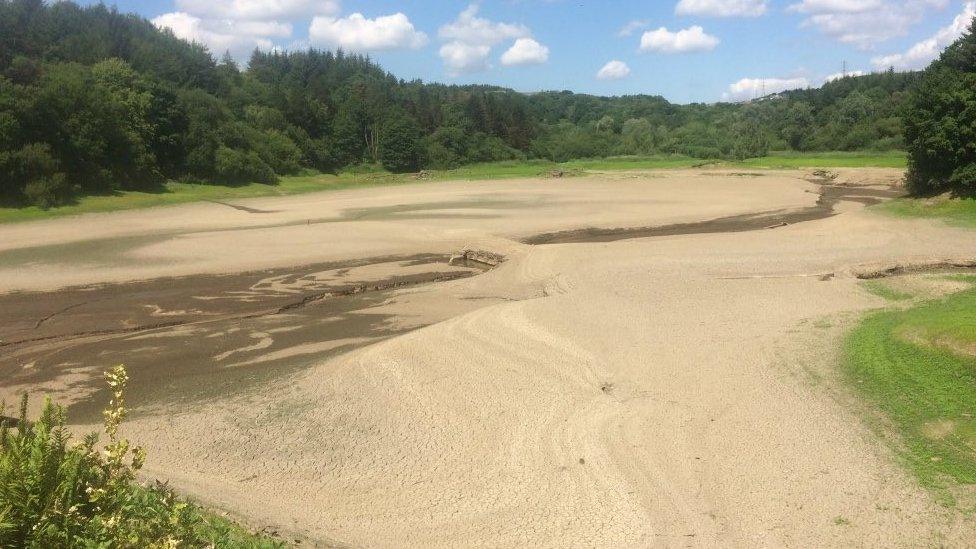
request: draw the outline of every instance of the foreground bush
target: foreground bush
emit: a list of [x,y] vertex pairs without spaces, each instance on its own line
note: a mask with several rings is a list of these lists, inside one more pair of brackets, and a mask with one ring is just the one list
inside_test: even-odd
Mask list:
[[32,424],[27,417],[27,395],[21,401],[20,416],[14,429],[5,424],[0,429],[0,547],[106,547],[277,547],[277,542],[252,535],[227,520],[210,515],[198,507],[179,498],[163,483],[140,487],[134,476],[145,462],[145,452],[119,435],[119,427],[126,415],[124,389],[128,378],[124,368],[120,365],[106,375],[113,397],[105,413],[104,431],[108,443],[98,449],[99,435],[94,433],[72,443],[63,408],[47,401],[39,418]]

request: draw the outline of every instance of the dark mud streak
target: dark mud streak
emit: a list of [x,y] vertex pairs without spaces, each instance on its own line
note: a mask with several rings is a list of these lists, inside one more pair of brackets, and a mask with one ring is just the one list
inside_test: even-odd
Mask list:
[[699,222],[631,228],[588,228],[540,234],[521,240],[526,244],[533,245],[575,243],[597,243],[649,237],[744,232],[776,228],[799,223],[829,218],[835,215],[834,206],[841,201],[852,201],[870,206],[903,195],[899,189],[877,189],[824,184],[819,181],[811,181],[821,185],[820,196],[815,206],[791,211],[769,211],[725,217]]
[[[488,265],[449,265],[450,254],[421,254],[406,256],[387,256],[221,275],[193,275],[114,284],[78,286],[51,292],[15,292],[0,295],[0,388],[17,386],[61,391],[81,397],[68,406],[73,422],[96,421],[108,397],[100,373],[112,365],[124,362],[130,370],[130,397],[138,414],[219,399],[265,383],[280,383],[283,378],[345,352],[422,327],[416,319],[401,323],[391,314],[373,309],[389,302],[397,289],[471,277],[487,270]],[[381,268],[373,280],[348,280],[351,269],[376,265]],[[263,336],[273,340],[270,347],[251,348]],[[408,274],[398,274],[398,268],[431,266]]]
[[[299,300],[287,303],[277,308],[261,310],[248,313],[207,318],[203,320],[176,320],[123,328],[83,331],[0,342],[0,348],[55,340],[66,340],[99,336],[128,335],[160,329],[192,325],[200,325],[233,320],[247,320],[283,314],[329,298],[346,297],[355,295],[396,289],[424,284],[456,280],[473,276],[472,272],[459,272],[457,273],[430,273],[405,277],[395,277],[382,282],[354,286],[348,289],[334,290],[306,295]],[[38,322],[35,329],[51,318],[88,303],[79,303],[52,314]]]
[[208,202],[215,204],[221,205],[235,209],[241,211],[248,213],[255,214],[263,214],[278,213],[278,210],[263,210],[235,204],[214,200],[205,200]]
[[855,277],[862,280],[873,280],[899,276],[908,274],[931,273],[929,272],[950,274],[959,273],[970,273],[976,269],[976,258],[967,260],[940,260],[925,262],[910,263],[891,265],[885,267],[859,271],[855,270]]

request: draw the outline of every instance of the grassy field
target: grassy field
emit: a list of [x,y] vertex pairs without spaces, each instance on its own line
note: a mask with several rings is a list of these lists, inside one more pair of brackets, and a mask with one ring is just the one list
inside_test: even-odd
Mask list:
[[746,160],[736,164],[744,167],[767,168],[840,168],[874,167],[903,169],[907,167],[907,158],[904,152],[896,151],[883,152],[854,153],[842,152],[815,153],[775,152],[765,157]]
[[889,202],[878,206],[880,211],[900,217],[916,217],[941,219],[952,225],[976,228],[976,198],[954,199],[941,197],[932,199],[901,199]]
[[[908,466],[925,486],[935,489],[946,504],[955,503],[953,486],[976,484],[976,287],[966,291],[905,309],[878,312],[866,318],[848,337],[845,347],[846,354],[845,373],[852,384],[886,419],[885,424],[893,427],[898,433],[896,447]],[[976,277],[955,277],[955,279],[976,282]]]
[[602,171],[648,169],[676,169],[700,166],[758,168],[861,167],[904,167],[904,155],[900,153],[861,154],[857,153],[776,153],[768,157],[737,162],[708,161],[682,156],[639,157],[615,157],[603,159],[576,160],[560,164],[543,160],[513,161],[469,165],[457,169],[428,171],[422,179],[413,174],[393,174],[368,166],[333,174],[312,174],[284,177],[275,185],[255,184],[231,186],[170,182],[153,192],[124,191],[108,195],[80,197],[75,203],[47,210],[35,207],[19,208],[0,208],[0,223],[27,221],[89,213],[171,205],[202,201],[215,201],[272,196],[281,196],[340,189],[413,183],[423,180],[481,180],[537,177],[558,169],[570,176]]

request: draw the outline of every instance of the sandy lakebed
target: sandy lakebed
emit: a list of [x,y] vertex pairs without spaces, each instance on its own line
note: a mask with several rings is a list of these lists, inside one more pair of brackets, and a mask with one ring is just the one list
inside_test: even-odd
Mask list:
[[[808,172],[692,170],[600,173],[579,178],[430,183],[99,214],[0,226],[0,394],[9,403],[25,390],[65,401],[80,431],[95,425],[104,400],[100,373],[118,362],[127,364],[131,377],[129,436],[150,451],[147,471],[201,500],[311,545],[398,547],[462,546],[643,547],[966,546],[976,537],[973,519],[935,503],[869,428],[835,373],[842,336],[859,314],[884,304],[857,284],[859,271],[976,257],[973,234],[932,221],[887,218],[864,207],[898,194],[898,170],[850,169],[829,182]],[[490,254],[458,261],[461,249]]]

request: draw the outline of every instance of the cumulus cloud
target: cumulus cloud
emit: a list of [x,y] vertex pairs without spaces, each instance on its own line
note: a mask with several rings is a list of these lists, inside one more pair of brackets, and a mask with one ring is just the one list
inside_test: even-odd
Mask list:
[[795,78],[744,78],[728,86],[728,91],[723,94],[723,100],[730,101],[746,101],[763,96],[788,90],[806,88],[810,86],[808,79],[801,77]]
[[531,38],[519,38],[514,43],[501,57],[501,63],[505,66],[535,65],[545,63],[549,57],[549,48],[543,45]]
[[340,11],[340,4],[338,0],[176,0],[177,10],[192,14],[200,18],[243,20],[291,20],[316,15],[334,15]]
[[160,29],[168,29],[180,38],[207,46],[212,51],[218,53],[229,52],[235,59],[243,59],[256,48],[268,50],[273,47],[272,38],[285,38],[291,35],[292,30],[290,25],[273,21],[264,22],[256,21],[212,20],[200,18],[185,12],[173,12],[158,16],[151,21]]
[[429,42],[426,34],[416,30],[407,16],[400,13],[370,19],[357,12],[346,17],[341,18],[329,17],[314,17],[309,29],[310,43],[343,48],[354,51],[376,51],[400,49],[419,49]]
[[719,43],[719,39],[704,32],[703,28],[699,26],[692,27],[674,32],[662,27],[654,31],[645,32],[641,38],[640,51],[652,51],[664,53],[679,53],[700,52],[713,50]]
[[972,21],[976,16],[976,2],[970,1],[965,4],[962,12],[954,18],[951,24],[938,30],[934,35],[915,44],[905,52],[876,57],[871,61],[875,66],[882,69],[892,67],[899,69],[922,69],[937,58],[946,47],[950,45],[963,35]]
[[293,22],[313,16],[330,16],[340,12],[339,0],[176,0],[177,11],[163,14],[151,20],[157,27],[171,30],[178,37],[204,45],[217,55],[227,52],[240,61],[245,60],[255,48],[266,50],[274,49],[276,42],[292,38]]
[[520,24],[493,22],[487,19],[478,17],[480,6],[476,4],[472,4],[458,15],[457,19],[439,28],[439,37],[446,41],[455,41],[467,44],[494,46],[507,40],[528,37],[532,34],[528,28]]
[[450,76],[456,76],[462,73],[478,72],[491,68],[488,60],[493,47],[510,40],[515,41],[509,50],[503,55],[502,64],[507,65],[526,64],[536,62],[544,62],[548,57],[548,48],[533,40],[519,44],[520,39],[531,39],[531,30],[522,24],[513,23],[495,22],[479,16],[479,4],[471,4],[459,14],[455,20],[440,27],[437,35],[444,43],[438,52]]
[[468,44],[458,41],[453,41],[445,44],[439,49],[439,54],[450,76],[457,76],[463,73],[484,71],[489,67],[488,58],[492,47],[486,45]]
[[847,77],[855,77],[862,76],[866,74],[864,71],[858,70],[850,71],[845,73],[841,72],[829,75],[824,78],[824,82],[827,83],[835,81]]
[[863,49],[871,49],[879,43],[906,34],[911,27],[921,21],[929,10],[946,7],[948,0],[803,0],[790,6],[788,10],[807,15],[802,26],[816,28],[833,39]]
[[677,15],[724,17],[760,17],[768,11],[768,0],[680,0],[675,9]]
[[612,60],[602,67],[597,73],[596,78],[602,80],[617,80],[625,78],[631,74],[631,70],[626,63],[618,60]]

